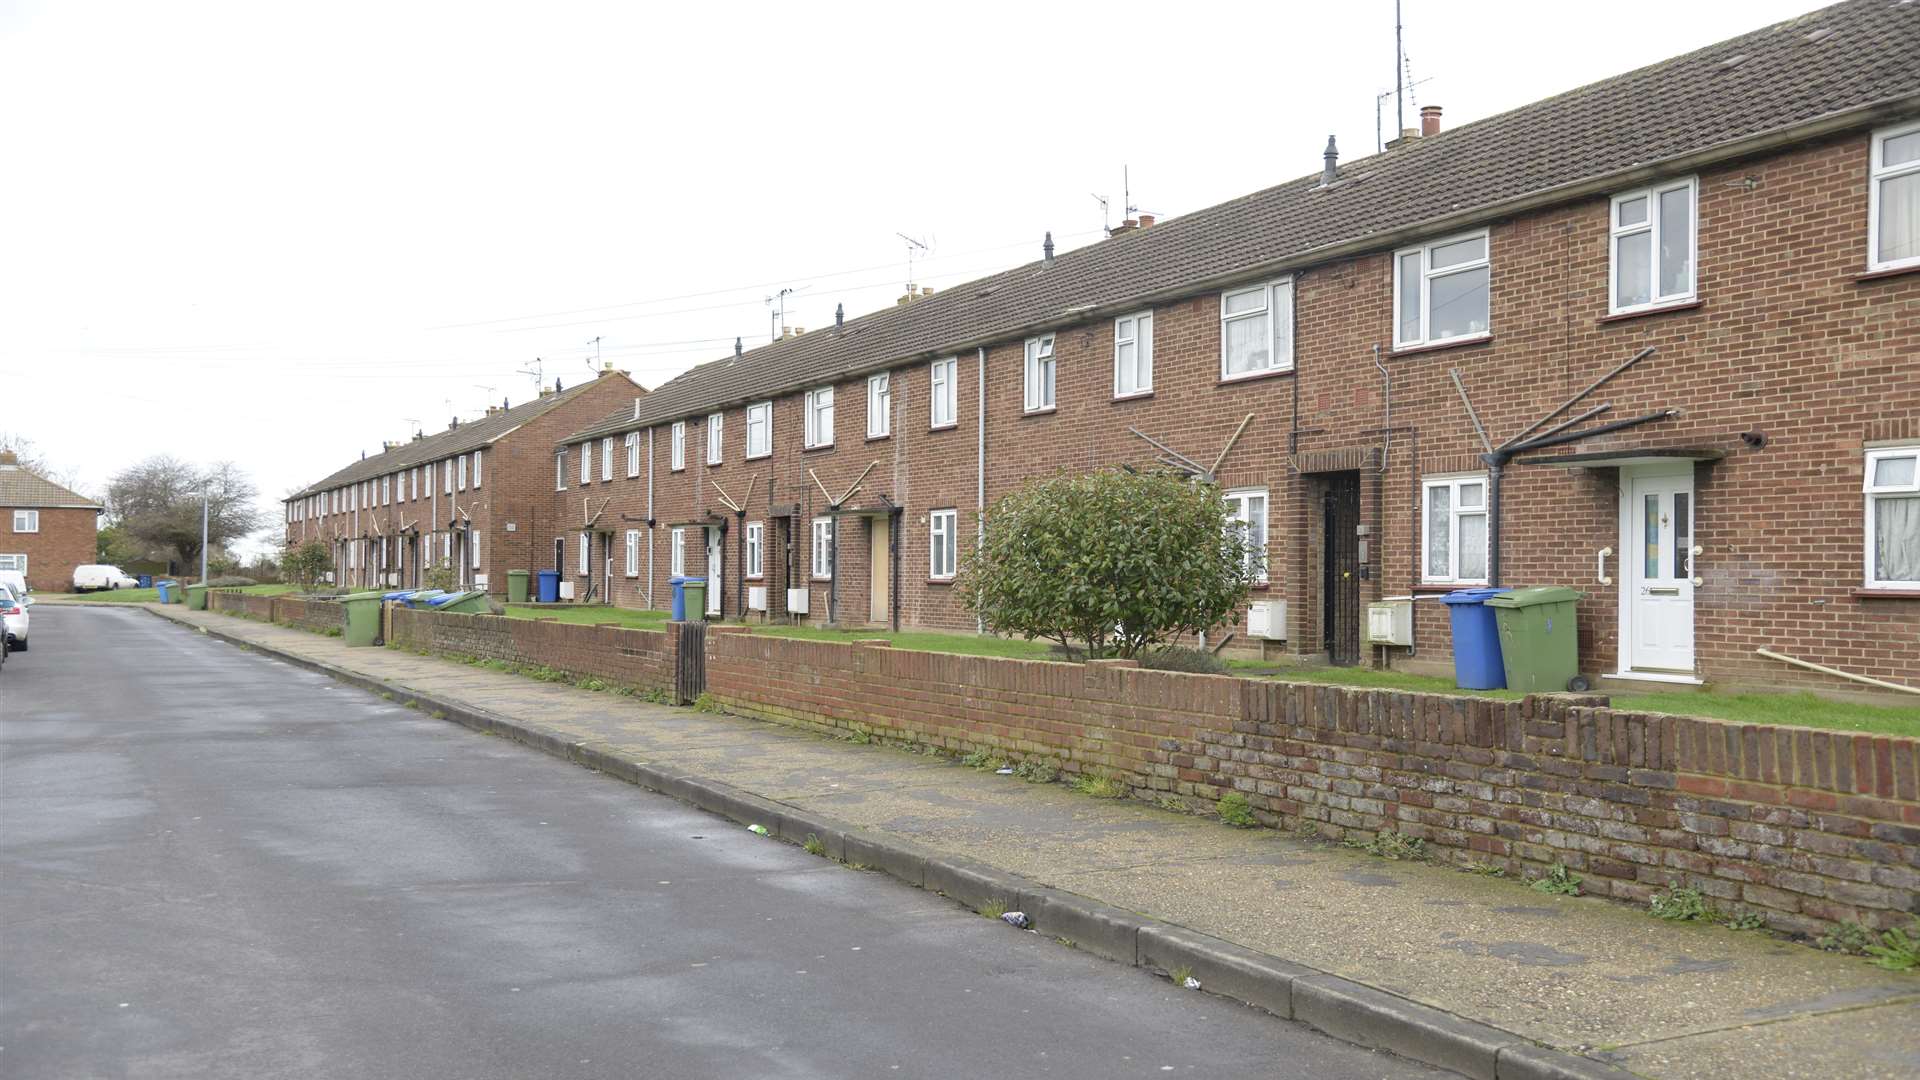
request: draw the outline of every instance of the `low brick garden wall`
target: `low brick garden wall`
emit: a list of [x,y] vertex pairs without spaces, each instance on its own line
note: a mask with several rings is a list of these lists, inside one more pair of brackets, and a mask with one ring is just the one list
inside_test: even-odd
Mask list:
[[388,644],[438,654],[496,660],[518,665],[552,668],[577,677],[591,677],[641,689],[669,689],[673,686],[674,656],[671,634],[620,626],[599,626],[478,614],[447,613],[393,606],[389,608]]
[[273,597],[272,621],[295,628],[315,633],[337,632],[344,630],[344,607],[335,601],[291,596]]

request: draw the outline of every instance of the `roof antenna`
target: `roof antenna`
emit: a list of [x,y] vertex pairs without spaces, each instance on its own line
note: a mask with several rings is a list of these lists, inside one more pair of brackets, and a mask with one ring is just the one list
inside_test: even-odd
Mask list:
[[907,243],[907,273],[906,290],[910,295],[917,289],[914,280],[913,266],[916,249],[922,252],[931,252],[928,243],[896,231],[896,235]]
[[1055,249],[1050,230],[1045,233],[1043,248],[1043,266],[1049,268],[1053,265]]
[[1395,26],[1396,72],[1395,94],[1396,100],[1396,138],[1405,130],[1403,88],[1405,60],[1402,37],[1401,4],[1400,0],[1395,0]]
[[1110,210],[1109,199],[1106,195],[1092,194],[1092,197],[1102,206],[1102,235],[1110,235]]

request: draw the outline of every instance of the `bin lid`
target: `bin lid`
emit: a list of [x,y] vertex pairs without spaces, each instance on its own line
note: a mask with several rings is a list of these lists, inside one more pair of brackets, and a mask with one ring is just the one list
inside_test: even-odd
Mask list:
[[669,577],[668,583],[671,585],[677,585],[685,583],[688,579],[683,576],[676,576]]
[[682,583],[689,585],[705,585],[705,577],[686,576],[681,579]]
[[507,572],[509,577],[521,576],[523,577],[528,575],[529,571],[521,569],[512,569]]
[[344,595],[338,598],[341,601],[376,600],[384,598],[385,594],[378,591],[367,591]]
[[1465,604],[1476,604],[1486,602],[1491,598],[1507,593],[1508,589],[1497,587],[1478,587],[1458,590],[1446,594],[1438,598],[1443,603],[1454,605]]
[[1545,604],[1578,601],[1586,596],[1579,591],[1565,586],[1537,586],[1512,590],[1486,601],[1489,606],[1504,608],[1522,608]]

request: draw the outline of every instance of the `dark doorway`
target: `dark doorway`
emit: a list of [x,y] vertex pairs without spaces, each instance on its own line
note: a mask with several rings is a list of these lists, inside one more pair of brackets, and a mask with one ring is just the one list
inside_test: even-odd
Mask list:
[[1358,554],[1358,529],[1360,514],[1360,485],[1358,472],[1328,473],[1323,499],[1323,549],[1322,618],[1323,646],[1331,663],[1337,665],[1354,665],[1360,661],[1360,568]]

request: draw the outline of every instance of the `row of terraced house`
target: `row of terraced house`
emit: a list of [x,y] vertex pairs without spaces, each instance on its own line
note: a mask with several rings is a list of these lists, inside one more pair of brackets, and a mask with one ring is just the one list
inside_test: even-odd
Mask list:
[[[1854,685],[1757,655],[1762,648],[1878,679],[1910,680],[1920,664],[1920,64],[1920,5],[1855,0],[1446,132],[1434,107],[1381,154],[1341,164],[1330,143],[1317,173],[1174,219],[1129,221],[1105,240],[970,283],[696,367],[646,393],[616,374],[369,457],[289,501],[289,536],[322,535],[341,545],[347,572],[399,575],[436,558],[500,592],[506,567],[559,570],[572,598],[661,609],[676,574],[705,576],[710,617],[973,631],[954,584],[988,505],[1033,476],[1117,466],[1178,468],[1217,481],[1241,527],[1264,542],[1254,593],[1227,646],[1279,658],[1440,668],[1450,662],[1448,621],[1430,598],[1477,583],[1578,587],[1583,669],[1616,680]],[[1402,618],[1369,627],[1368,605],[1395,601]]]

